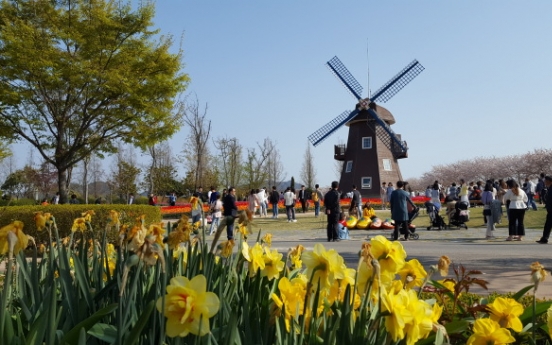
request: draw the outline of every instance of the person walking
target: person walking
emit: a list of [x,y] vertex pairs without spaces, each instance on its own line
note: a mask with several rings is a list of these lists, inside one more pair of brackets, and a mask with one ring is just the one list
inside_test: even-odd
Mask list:
[[339,241],[338,224],[340,217],[341,210],[339,200],[340,202],[340,194],[338,191],[339,185],[337,181],[333,181],[331,184],[331,190],[324,195],[324,200],[325,212],[327,216],[327,236],[328,242],[333,241]]
[[315,217],[317,217],[319,216],[320,208],[320,200],[324,199],[323,198],[323,195],[319,188],[319,184],[317,184],[315,185],[315,189],[313,192],[311,197],[314,204]]
[[415,209],[416,207],[410,198],[409,194],[404,189],[406,183],[403,181],[398,181],[396,185],[397,185],[397,189],[394,190],[389,201],[390,202],[391,216],[395,223],[395,226],[392,238],[392,240],[397,240],[399,236],[401,229],[404,233],[404,240],[407,241],[409,232],[408,231],[408,208],[407,203],[411,205],[411,207]]
[[257,197],[259,206],[259,214],[262,218],[267,216],[267,198],[265,190],[261,188],[262,189],[257,189],[256,192]]
[[[226,225],[227,231],[227,239],[230,240],[234,238],[234,231],[233,233],[235,219],[238,215],[238,211],[236,203],[236,198],[235,196],[236,192],[235,188],[231,187],[228,190],[228,192],[223,201],[223,208],[224,224],[219,225],[222,226]],[[219,238],[215,237],[214,242]],[[217,235],[220,236],[220,235],[217,230]]]
[[387,191],[386,182],[382,182],[382,184],[380,190],[381,208],[382,210],[386,210],[387,208]]
[[284,204],[286,208],[286,212],[288,220],[288,222],[296,222],[295,215],[295,210],[296,196],[295,194],[291,189],[289,186],[284,194]]
[[280,196],[276,188],[276,186],[272,186],[272,191],[269,197],[269,201],[272,205],[273,216],[271,217],[274,219],[278,218],[278,208],[279,198]]
[[302,184],[301,189],[298,194],[298,198],[301,204],[302,209],[302,213],[306,213],[307,207],[307,202],[308,202],[306,194],[305,186],[303,185]]
[[356,216],[357,219],[360,219],[362,215],[361,210],[361,195],[359,191],[357,190],[356,185],[352,185],[352,195],[349,210],[349,216]]
[[545,207],[547,212],[546,220],[544,225],[543,234],[540,240],[535,241],[540,244],[544,244],[548,243],[548,239],[549,239],[552,228],[552,176],[547,176],[543,177],[544,183],[543,190],[547,190],[547,193],[539,196],[543,201],[545,203]]
[[387,185],[386,193],[387,195],[387,202],[390,202],[390,198],[392,193],[394,190],[393,184],[390,181]]
[[209,232],[209,235],[213,235],[218,227],[220,222],[220,219],[222,215],[222,211],[223,205],[221,200],[220,199],[220,194],[215,192],[211,195],[215,195],[215,200],[210,204],[211,216],[212,217],[211,224]]
[[259,204],[259,202],[255,189],[251,189],[249,196],[247,198],[248,206],[248,210],[252,213],[250,214],[254,215]]
[[526,185],[525,190],[528,198],[527,205],[528,210],[530,207],[535,211],[537,210],[537,206],[534,200],[534,198],[536,190],[536,185],[528,178],[526,178],[525,181]]
[[525,192],[521,189],[516,181],[512,179],[511,184],[511,188],[505,194],[504,198],[507,203],[509,202],[508,210],[509,230],[509,236],[505,241],[522,241],[523,236],[525,236],[524,221],[524,216],[527,206],[528,197]]
[[483,213],[486,220],[487,227],[486,232],[486,239],[494,239],[493,231],[495,230],[495,226],[492,214],[492,203],[494,199],[492,194],[492,190],[493,186],[490,182],[487,182],[483,191],[481,201],[484,207]]

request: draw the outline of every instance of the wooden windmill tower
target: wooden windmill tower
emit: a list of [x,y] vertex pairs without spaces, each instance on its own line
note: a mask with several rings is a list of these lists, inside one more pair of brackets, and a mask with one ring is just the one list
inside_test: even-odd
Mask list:
[[373,94],[371,98],[361,98],[362,87],[341,62],[338,58],[334,57],[326,63],[330,69],[358,101],[353,111],[346,111],[309,136],[311,142],[315,147],[343,125],[347,125],[349,129],[347,145],[335,145],[334,159],[344,162],[341,174],[340,183],[340,188],[346,192],[355,184],[363,197],[379,197],[381,182],[395,182],[403,179],[399,169],[398,160],[407,157],[407,145],[398,134],[394,133],[390,126],[396,122],[393,115],[387,110],[374,102],[386,102],[425,69],[416,59],[408,65],[394,77]]

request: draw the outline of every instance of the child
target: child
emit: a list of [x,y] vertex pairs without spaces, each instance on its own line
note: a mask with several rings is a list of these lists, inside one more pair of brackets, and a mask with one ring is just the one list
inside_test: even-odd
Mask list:
[[339,238],[340,240],[344,240],[349,239],[349,234],[348,229],[345,224],[345,218],[343,213],[340,214],[340,219],[338,223],[338,232]]
[[363,207],[363,217],[371,219],[376,217],[376,215],[375,211],[371,205],[369,201],[367,201]]

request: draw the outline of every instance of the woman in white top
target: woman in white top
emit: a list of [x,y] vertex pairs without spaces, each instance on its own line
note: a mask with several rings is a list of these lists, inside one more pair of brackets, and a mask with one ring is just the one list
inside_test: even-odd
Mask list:
[[524,223],[523,225],[524,216],[527,205],[528,198],[525,192],[521,189],[515,180],[509,180],[507,183],[510,188],[503,197],[507,205],[508,210],[509,230],[509,237],[505,240],[510,241],[514,240],[521,241],[525,234]]
[[220,199],[221,197],[219,193],[215,192],[213,193],[217,193],[216,198],[210,206],[212,213],[212,220],[210,229],[209,234],[212,235],[216,232],[218,227],[220,223],[220,219],[222,215],[222,210],[223,206],[221,201]]
[[250,190],[250,194],[247,199],[248,205],[248,209],[254,216],[256,209],[256,208],[259,204],[258,198],[256,193],[255,189]]

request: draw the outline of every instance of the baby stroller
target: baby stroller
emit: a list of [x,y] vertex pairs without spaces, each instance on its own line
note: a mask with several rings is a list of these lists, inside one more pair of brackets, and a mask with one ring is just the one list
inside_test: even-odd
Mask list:
[[432,203],[428,201],[426,202],[425,203],[426,211],[430,219],[430,226],[427,227],[427,230],[431,230],[433,228],[438,228],[438,230],[446,229],[446,224],[443,218],[439,215],[439,211],[436,206]]
[[469,221],[469,205],[468,203],[464,201],[460,201],[455,204],[455,211],[451,218],[450,217],[450,222],[449,227],[454,226],[458,228],[463,228],[468,229],[467,225],[465,223]]
[[[408,238],[414,240],[418,240],[419,238],[419,234],[414,231],[416,231],[416,227],[410,223],[419,215],[419,208],[415,207],[408,212],[408,216],[409,218],[407,224]],[[400,228],[402,229],[399,229],[400,234],[404,234],[405,228]],[[392,232],[390,240],[391,239],[393,239],[393,234]]]

